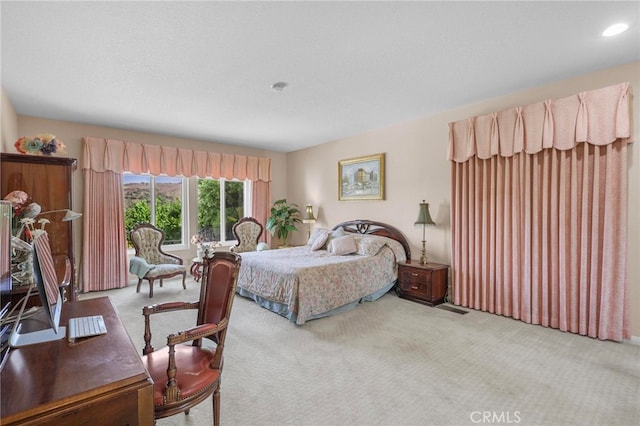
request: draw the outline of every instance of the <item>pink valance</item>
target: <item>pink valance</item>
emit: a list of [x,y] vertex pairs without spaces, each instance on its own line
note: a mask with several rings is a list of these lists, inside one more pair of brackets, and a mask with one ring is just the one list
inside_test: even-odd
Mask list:
[[574,148],[576,144],[585,142],[595,145],[606,145],[621,139],[631,142],[630,102],[630,86],[627,82],[554,100],[549,100],[526,106],[449,123],[449,146],[448,159],[457,162],[464,162],[475,156],[482,160],[495,156],[510,157],[522,151],[532,154],[547,148],[566,150]]
[[145,144],[108,139],[84,137],[84,146],[82,168],[101,172],[110,171],[121,173],[126,171],[138,174],[143,173],[150,173],[154,175],[182,176],[189,177],[195,176],[204,177],[234,179],[271,182],[271,159],[267,158],[184,149],[171,146],[165,146]]

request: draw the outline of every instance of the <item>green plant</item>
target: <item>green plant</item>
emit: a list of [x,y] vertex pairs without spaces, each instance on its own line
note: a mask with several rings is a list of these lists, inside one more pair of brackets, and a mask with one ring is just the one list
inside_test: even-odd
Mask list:
[[292,203],[288,203],[285,198],[275,201],[271,209],[271,216],[267,219],[266,228],[271,234],[276,236],[286,244],[287,242],[289,233],[297,230],[296,223],[301,223],[301,219],[299,218],[300,212],[297,205]]

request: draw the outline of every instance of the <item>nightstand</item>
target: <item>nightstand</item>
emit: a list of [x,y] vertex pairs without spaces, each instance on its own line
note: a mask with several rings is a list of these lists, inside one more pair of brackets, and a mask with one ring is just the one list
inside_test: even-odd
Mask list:
[[418,260],[411,260],[411,263],[400,263],[398,266],[398,280],[396,292],[399,297],[431,306],[435,306],[444,302],[448,286],[448,266],[436,263],[428,263],[425,265],[420,264]]

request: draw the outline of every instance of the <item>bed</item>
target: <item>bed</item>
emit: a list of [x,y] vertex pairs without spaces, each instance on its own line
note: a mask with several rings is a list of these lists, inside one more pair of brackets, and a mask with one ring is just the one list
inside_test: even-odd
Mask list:
[[[357,248],[356,253],[344,254],[335,248],[338,244],[327,244],[318,249],[317,244],[271,250],[241,253],[242,263],[238,278],[237,294],[253,300],[261,306],[286,318],[300,326],[310,320],[332,315],[352,309],[360,303],[377,300],[393,288],[397,280],[397,265],[411,258],[409,244],[401,231],[388,224],[367,220],[356,220],[341,223],[324,232],[330,233],[329,240],[344,233],[347,237],[340,240],[347,240]],[[314,230],[314,235],[322,234],[321,230]]]

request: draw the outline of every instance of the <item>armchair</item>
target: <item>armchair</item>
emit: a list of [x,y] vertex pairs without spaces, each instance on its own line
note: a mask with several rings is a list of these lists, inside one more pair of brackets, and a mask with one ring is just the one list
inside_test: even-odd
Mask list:
[[263,227],[254,217],[244,217],[235,224],[232,229],[234,235],[238,242],[235,247],[235,251],[238,252],[256,251],[259,239],[263,232]]
[[179,275],[183,275],[182,284],[184,289],[186,289],[186,269],[181,258],[165,253],[161,248],[165,235],[163,231],[148,223],[139,223],[130,231],[130,238],[135,250],[135,255],[131,258],[129,266],[129,271],[138,277],[138,282],[136,292],[140,292],[142,282],[145,278],[149,283],[149,297],[153,298],[153,288],[154,280],[159,279],[161,288],[163,283],[163,279]]
[[[220,384],[222,369],[222,357],[230,314],[234,298],[241,261],[240,255],[230,252],[215,252],[212,257],[203,259],[204,267],[199,302],[170,302],[144,307],[143,312],[145,324],[144,338],[143,361],[154,382],[154,414],[156,419],[170,416],[182,412],[188,415],[191,408],[213,395],[213,425],[220,425]],[[151,345],[150,315],[197,308],[197,323],[195,327],[168,335],[167,346],[156,352]],[[203,339],[209,339],[212,343],[203,346]]]

